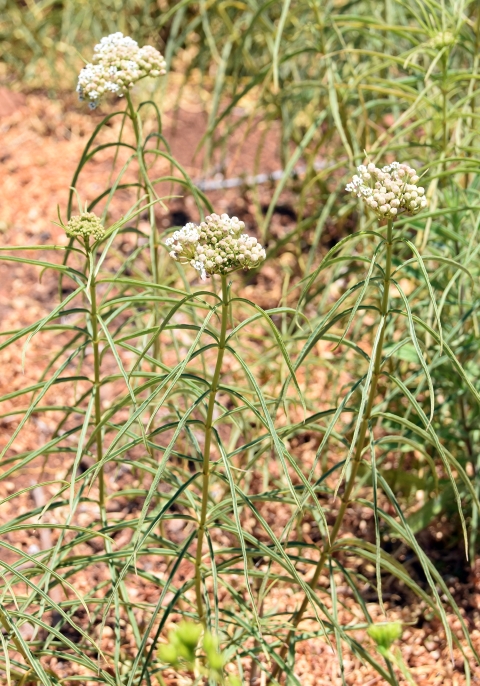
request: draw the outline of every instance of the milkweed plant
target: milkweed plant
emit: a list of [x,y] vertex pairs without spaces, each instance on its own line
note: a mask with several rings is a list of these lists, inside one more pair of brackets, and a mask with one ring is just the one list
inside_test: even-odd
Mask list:
[[[242,277],[259,278],[271,244],[264,247],[237,217],[217,213],[171,153],[155,101],[135,103],[137,81],[166,74],[166,61],[157,50],[116,33],[102,39],[78,78],[78,95],[95,110],[110,96],[124,99],[125,107],[106,115],[90,136],[72,180],[66,219],[58,215],[69,244],[2,247],[1,259],[35,267],[44,279],[58,276],[58,297],[48,314],[26,327],[2,333],[1,348],[23,342],[26,364],[34,337],[48,342],[48,359],[36,382],[4,395],[5,416],[15,415],[17,424],[2,452],[2,480],[14,480],[30,468],[42,477],[8,495],[2,504],[23,503],[2,526],[1,668],[7,683],[52,685],[71,681],[130,686],[161,683],[280,684],[300,684],[295,657],[300,642],[322,640],[337,654],[340,679],[345,679],[345,654],[369,664],[388,685],[411,676],[401,657],[402,627],[382,589],[387,579],[417,596],[424,614],[439,618],[448,645],[464,652],[466,669],[475,653],[465,621],[449,587],[412,532],[402,501],[383,468],[409,451],[418,456],[415,468],[430,472],[434,490],[440,477],[451,484],[465,534],[459,483],[478,508],[478,496],[460,461],[443,443],[434,423],[436,390],[431,371],[435,359],[451,367],[477,403],[480,398],[443,328],[431,273],[443,266],[470,278],[466,267],[435,252],[421,252],[414,237],[428,211],[428,172],[394,161],[380,167],[368,158],[346,186],[344,205],[361,218],[361,228],[340,240],[297,281],[276,308],[264,309],[255,300],[256,289],[243,289]],[[85,168],[107,149],[114,155],[109,180],[96,198],[84,203],[81,189]],[[191,198],[199,220],[163,229],[158,219],[178,190]],[[431,317],[420,316],[405,284],[414,266],[427,288]],[[48,418],[48,440],[31,448],[15,446],[38,415]],[[50,531],[50,543],[33,551],[9,543],[8,533]],[[409,566],[382,543],[396,539],[415,557],[427,582],[411,574]],[[316,448],[304,461],[295,450],[301,436],[310,436]],[[34,489],[49,493],[43,503],[23,507]],[[348,587],[355,607],[342,605],[340,585]],[[120,213],[117,203],[129,193],[131,208]],[[344,355],[355,362],[335,377]],[[366,516],[369,533],[351,523]],[[30,257],[36,251],[48,252],[52,259]],[[367,586],[376,603],[362,599]],[[451,630],[452,614],[461,629]],[[401,354],[410,350],[408,366]]]

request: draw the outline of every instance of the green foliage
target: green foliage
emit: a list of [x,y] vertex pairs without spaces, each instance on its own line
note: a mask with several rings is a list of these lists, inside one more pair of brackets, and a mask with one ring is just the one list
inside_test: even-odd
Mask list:
[[[2,562],[2,669],[8,679],[54,685],[64,677],[44,667],[52,655],[93,675],[100,683],[130,686],[153,683],[169,663],[205,680],[196,670],[205,663],[219,682],[231,663],[243,682],[262,671],[273,685],[286,676],[295,685],[295,650],[298,642],[315,637],[335,645],[342,675],[346,652],[370,664],[388,684],[398,684],[397,671],[410,678],[402,659],[390,649],[400,630],[396,623],[374,624],[361,590],[367,584],[383,608],[384,581],[408,589],[441,624],[449,646],[471,647],[469,629],[444,577],[416,535],[444,515],[474,558],[480,506],[478,319],[479,240],[478,95],[480,16],[476,3],[393,2],[175,3],[168,5],[126,3],[120,16],[105,2],[97,15],[80,2],[21,4],[3,0],[11,13],[0,29],[9,33],[9,65],[19,73],[35,73],[35,58],[46,55],[55,70],[53,45],[74,44],[81,50],[106,32],[124,30],[140,40],[161,34],[170,66],[184,47],[191,49],[184,81],[197,74],[212,94],[206,147],[208,163],[239,126],[280,125],[284,173],[264,216],[257,196],[259,229],[283,289],[281,302],[269,311],[242,295],[242,273],[192,285],[196,273],[169,258],[154,206],[169,202],[173,183],[193,199],[199,220],[215,209],[174,159],[162,131],[160,109],[152,102],[111,111],[93,131],[71,185],[79,189],[86,165],[99,158],[107,145],[127,155],[86,210],[100,215],[106,232],[92,245],[1,247],[0,258],[58,274],[59,297],[48,315],[29,326],[2,333],[1,348],[53,331],[59,341],[34,384],[5,394],[19,420],[3,450],[2,479],[13,479],[30,466],[63,460],[62,478],[47,483],[54,491],[47,505],[23,511],[2,526],[1,544],[11,557]],[[366,151],[380,165],[394,157],[420,168],[429,201],[428,210],[383,227],[342,189]],[[5,535],[34,527],[53,530],[53,546],[32,554],[14,547]],[[297,225],[280,241],[271,232],[273,210],[286,189],[294,199]],[[34,416],[52,417],[56,424],[43,445],[16,450],[17,441]],[[292,587],[301,599],[294,613],[278,611],[272,589]],[[371,514],[371,531],[344,530],[346,518],[357,507]],[[154,602],[139,601],[131,589],[138,580],[155,588]],[[338,588],[347,584],[357,605],[348,620]],[[116,222],[116,201],[125,192],[131,193],[132,209]],[[297,445],[306,436],[315,445],[313,458],[305,463]],[[417,559],[420,577],[394,548],[400,545]],[[365,628],[381,652],[355,638]],[[95,581],[81,593],[75,581],[84,574]],[[112,626],[113,642],[102,647],[103,628]],[[456,616],[463,638],[451,633],[450,615]],[[327,224],[336,228],[334,245],[328,251]],[[121,122],[118,137],[104,140],[116,120]],[[299,624],[307,614],[318,623],[309,631]],[[303,522],[316,529],[315,542],[303,534]],[[131,506],[131,519],[116,512],[126,500]],[[135,648],[125,649],[125,625],[129,627]],[[282,252],[295,256],[293,267],[282,266]],[[155,174],[155,162],[169,163],[168,173]],[[72,190],[66,222],[77,212]],[[38,524],[38,517],[65,512],[69,514]],[[31,257],[35,250],[51,251],[52,259]],[[94,513],[84,526],[77,519],[81,512]],[[106,575],[92,575],[92,565],[100,565]],[[357,559],[376,571],[366,576]]]

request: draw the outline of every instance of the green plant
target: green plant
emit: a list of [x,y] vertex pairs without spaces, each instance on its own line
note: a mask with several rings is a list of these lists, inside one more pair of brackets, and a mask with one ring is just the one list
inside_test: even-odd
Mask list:
[[[322,270],[339,261],[343,264],[357,257],[341,256],[344,248],[359,240],[376,241],[370,255],[357,256],[369,266],[365,278],[352,284],[327,314],[323,314],[296,361],[296,368],[304,362],[316,343],[332,328],[346,323],[342,335],[329,335],[338,348],[349,341],[348,335],[360,310],[379,315],[378,329],[372,329],[373,341],[369,355],[353,339],[350,344],[357,355],[366,358],[368,365],[362,377],[348,385],[344,397],[340,399],[317,452],[315,465],[320,460],[344,413],[353,413],[354,420],[346,424],[342,437],[347,447],[346,458],[334,466],[342,471],[334,491],[336,496],[345,475],[346,481],[332,529],[323,534],[322,551],[309,584],[314,592],[325,566],[334,562],[334,555],[343,552],[356,553],[375,560],[378,595],[382,604],[382,568],[393,574],[393,560],[380,549],[380,517],[401,540],[415,551],[438,605],[440,598],[434,586],[439,583],[443,591],[449,590],[418,545],[393,490],[377,468],[391,453],[392,447],[406,445],[425,454],[423,442],[430,444],[441,461],[446,479],[453,490],[467,542],[467,533],[454,471],[475,500],[475,492],[466,473],[453,454],[445,450],[432,425],[435,408],[435,391],[425,355],[428,351],[428,343],[435,344],[469,388],[478,404],[480,396],[445,340],[432,286],[424,260],[411,240],[402,232],[409,227],[408,215],[415,215],[425,205],[423,188],[418,189],[415,185],[419,178],[411,167],[395,163],[380,170],[371,163],[358,168],[359,174],[346,188],[357,196],[381,219],[393,212],[388,220],[385,234],[370,229],[356,233],[342,241],[328,253],[319,267],[307,279],[298,303],[300,307]],[[374,500],[360,499],[374,511],[376,547],[352,537],[340,538],[346,513],[360,484],[369,479]],[[396,276],[402,271],[404,263],[416,262],[426,283],[436,329],[416,315]],[[309,605],[307,594],[291,620],[292,626],[271,676],[278,677],[290,646],[295,644],[297,629]],[[396,372],[397,354],[406,344],[412,348],[417,364],[416,373],[400,378]],[[385,508],[379,508],[380,497],[387,498],[400,521],[387,515]],[[416,398],[423,389],[427,391],[428,415]],[[400,301],[399,306],[391,307],[390,300],[392,287]],[[454,641],[444,615],[444,626],[449,642]],[[450,260],[446,263],[458,270],[468,271],[460,264]],[[399,396],[396,413],[391,411],[390,401]],[[379,293],[378,303],[369,298],[370,289]],[[385,386],[384,399],[378,400],[380,382]],[[362,467],[371,473],[362,479],[358,478]],[[405,260],[405,246],[412,256]],[[467,627],[463,624],[465,638],[469,640]],[[423,591],[417,586],[416,591],[421,596]],[[378,261],[384,253],[384,264]],[[417,333],[420,326],[423,336]],[[379,432],[377,422],[382,424]],[[385,443],[386,453],[381,447]]]
[[[156,650],[170,624],[195,620],[213,634],[243,683],[262,672],[275,684],[283,674],[295,685],[295,650],[299,641],[318,638],[335,644],[342,675],[345,651],[370,664],[388,684],[398,683],[389,650],[378,653],[354,634],[377,625],[359,590],[366,583],[387,615],[392,608],[382,598],[382,583],[404,585],[442,622],[448,644],[470,645],[469,629],[442,574],[414,535],[453,503],[461,531],[474,554],[479,485],[476,460],[478,401],[476,282],[478,275],[478,169],[475,161],[479,23],[473,4],[461,3],[457,13],[428,1],[428,13],[419,5],[356,3],[342,7],[294,2],[280,5],[212,5],[200,14],[186,2],[170,7],[159,22],[168,26],[167,63],[194,33],[201,36],[184,79],[199,69],[212,92],[207,153],[226,141],[238,123],[233,117],[234,106],[245,103],[244,125],[281,119],[285,174],[274,191],[265,218],[257,212],[269,259],[281,283],[282,302],[266,310],[244,295],[240,263],[223,270],[209,266],[212,286],[207,288],[182,266],[192,260],[200,274],[197,251],[176,262],[168,256],[175,234],[164,240],[157,214],[178,191],[192,197],[200,222],[214,209],[172,156],[162,131],[160,110],[152,101],[138,106],[128,90],[125,109],[106,115],[89,140],[74,177],[65,226],[73,237],[68,246],[2,247],[1,259],[58,275],[60,300],[35,324],[3,334],[2,349],[26,339],[25,364],[32,366],[27,347],[35,336],[48,343],[50,356],[34,384],[4,394],[5,417],[21,416],[4,450],[2,480],[16,478],[27,468],[55,465],[62,478],[41,481],[50,494],[46,506],[27,507],[2,525],[2,545],[8,553],[2,585],[2,667],[7,679],[53,684],[72,675],[47,666],[54,657],[100,683],[135,685],[153,682],[173,655]],[[374,163],[391,155],[417,161],[430,204],[428,210],[380,226],[342,191],[348,167],[362,161],[365,147]],[[101,192],[74,216],[75,190],[82,198],[82,180],[88,164],[113,149],[112,171]],[[294,189],[298,221],[282,241],[273,240],[269,221],[282,192]],[[52,546],[32,554],[13,546],[4,536],[33,527],[52,529]],[[15,450],[30,421],[41,414],[54,424],[44,445]],[[356,518],[358,508],[371,512],[371,532],[341,536],[346,517]],[[278,612],[273,589],[294,587],[299,603],[293,612]],[[338,243],[327,253],[321,237],[329,221],[338,228]],[[349,586],[357,608],[346,620],[339,585]],[[422,581],[402,558],[401,549],[412,551],[425,577]],[[308,436],[315,445],[313,457],[304,461],[297,442]],[[296,258],[290,271],[276,258],[286,249]],[[457,616],[463,639],[450,631],[448,612]],[[22,502],[32,488],[26,487],[3,500]],[[290,173],[303,158],[305,175],[290,182]],[[33,259],[27,251],[51,250],[51,259]],[[303,534],[303,522],[319,534],[314,542]],[[83,577],[95,580],[85,593],[76,588]],[[73,242],[89,233],[93,221],[96,241]],[[423,505],[411,497],[414,489],[424,492]],[[152,603],[138,594],[147,587]]]

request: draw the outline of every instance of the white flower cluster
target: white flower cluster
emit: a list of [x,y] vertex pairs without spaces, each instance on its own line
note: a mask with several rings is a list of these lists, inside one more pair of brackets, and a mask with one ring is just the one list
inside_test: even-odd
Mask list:
[[166,240],[167,246],[172,247],[170,254],[172,258],[184,264],[188,263],[198,271],[203,279],[212,274],[225,274],[241,268],[247,270],[258,265],[266,256],[265,249],[258,243],[256,238],[242,232],[246,225],[236,217],[230,217],[226,214],[219,215],[213,214],[206,217],[205,221],[197,225],[189,223]]
[[166,73],[166,63],[160,52],[151,46],[139,47],[136,41],[129,37],[124,37],[121,32],[117,32],[101,39],[100,43],[95,46],[93,60],[82,69],[79,75],[77,89],[80,100],[88,100],[91,109],[95,109],[101,97],[108,92],[114,93],[121,97],[138,81],[147,76],[158,76]]
[[381,169],[370,163],[366,165],[361,165],[357,168],[358,174],[353,176],[352,182],[346,185],[346,190],[359,198],[363,199],[367,205],[379,217],[393,220],[399,215],[403,213],[414,215],[427,206],[424,188],[416,185],[420,178],[414,169],[407,164],[400,164],[395,161]]
[[82,238],[88,242],[91,236],[95,241],[104,236],[105,229],[99,217],[91,212],[85,212],[80,215],[72,216],[65,228],[66,234],[70,237]]

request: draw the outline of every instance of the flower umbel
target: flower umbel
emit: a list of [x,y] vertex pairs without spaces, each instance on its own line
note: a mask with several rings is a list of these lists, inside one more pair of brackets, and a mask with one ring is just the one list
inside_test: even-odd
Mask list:
[[346,186],[346,190],[359,198],[363,199],[367,205],[378,217],[393,220],[403,213],[413,216],[427,206],[424,188],[416,185],[420,178],[414,169],[407,164],[400,164],[395,161],[381,169],[370,163],[366,165],[361,165],[357,168],[358,174],[354,175],[352,181]]
[[79,74],[77,89],[80,100],[88,100],[90,108],[95,109],[101,97],[108,92],[116,93],[121,98],[136,82],[147,76],[158,76],[166,73],[166,63],[160,52],[151,46],[139,47],[136,41],[129,37],[124,37],[121,32],[117,32],[101,39],[100,43],[95,46],[92,62],[86,65]]
[[206,217],[204,222],[199,225],[189,223],[166,240],[167,246],[171,247],[170,256],[174,259],[184,264],[188,263],[198,271],[203,279],[212,274],[226,274],[241,268],[247,270],[258,265],[266,256],[265,249],[258,243],[256,238],[244,233],[245,224],[236,217],[230,217],[226,214],[219,215],[213,214]]
[[66,233],[69,237],[82,238],[86,241],[88,241],[90,237],[95,241],[104,236],[105,232],[105,229],[99,217],[93,213],[89,212],[85,212],[80,215],[72,216],[65,228]]

